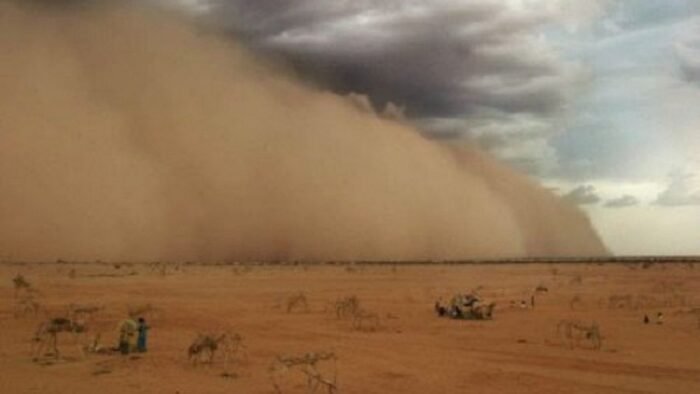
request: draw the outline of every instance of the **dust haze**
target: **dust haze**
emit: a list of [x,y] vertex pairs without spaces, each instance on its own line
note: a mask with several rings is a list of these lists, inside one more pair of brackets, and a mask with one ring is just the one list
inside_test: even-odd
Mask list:
[[133,6],[96,5],[65,8],[4,2],[0,7],[0,260],[237,260],[430,260],[537,256],[601,255],[607,252],[585,216],[575,208],[473,148],[457,149],[426,140],[409,126],[359,107],[355,100],[312,88],[262,61],[231,40],[200,29],[181,16]]

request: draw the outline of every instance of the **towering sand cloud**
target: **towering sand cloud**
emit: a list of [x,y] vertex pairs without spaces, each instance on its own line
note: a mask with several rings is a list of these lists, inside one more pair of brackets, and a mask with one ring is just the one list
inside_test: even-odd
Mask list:
[[584,214],[475,150],[456,150],[424,139],[409,127],[362,110],[355,101],[311,88],[262,63],[229,40],[203,32],[181,18],[132,7],[99,6],[59,8],[0,1],[0,258],[19,260],[66,259],[142,260],[437,259],[547,255],[596,255],[607,253]]

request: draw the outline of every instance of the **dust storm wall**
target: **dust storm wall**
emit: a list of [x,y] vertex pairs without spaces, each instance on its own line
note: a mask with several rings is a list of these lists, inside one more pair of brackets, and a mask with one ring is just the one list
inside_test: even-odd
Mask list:
[[182,17],[131,6],[100,5],[60,8],[0,1],[0,259],[15,260],[327,260],[390,260],[490,258],[523,256],[598,255],[607,253],[584,214],[476,150],[456,150],[424,139],[409,127],[358,108],[352,100],[306,86],[263,62],[230,40],[200,30]]

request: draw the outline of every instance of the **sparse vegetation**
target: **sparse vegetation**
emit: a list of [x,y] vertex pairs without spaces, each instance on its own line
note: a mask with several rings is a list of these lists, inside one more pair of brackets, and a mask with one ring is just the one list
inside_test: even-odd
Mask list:
[[569,306],[570,310],[574,310],[579,308],[583,303],[583,299],[581,295],[577,294],[573,296],[569,302]]
[[633,296],[628,294],[626,295],[613,295],[609,296],[608,301],[608,309],[626,309],[634,307]]
[[26,291],[33,287],[31,285],[22,274],[18,274],[13,278],[14,296],[16,299],[22,291]]
[[602,338],[598,324],[595,322],[589,324],[575,320],[561,320],[557,326],[557,337],[565,342],[571,349],[578,347],[599,350],[602,345]]
[[340,319],[348,319],[353,317],[357,312],[360,308],[360,303],[358,298],[354,295],[342,298],[335,301],[333,305],[333,309],[337,318]]
[[352,322],[354,330],[363,331],[376,331],[379,327],[380,323],[380,319],[378,314],[376,313],[360,309],[356,309],[352,317]]
[[[182,266],[178,263],[156,262],[152,262],[148,264],[148,268],[149,272],[157,274],[162,277],[168,276],[180,271]],[[117,266],[121,269],[121,265]],[[116,265],[115,268],[118,269]]]
[[[317,393],[319,389],[326,389],[326,393],[333,394],[338,392],[337,377],[337,358],[334,352],[317,352],[313,353],[307,353],[300,356],[277,356],[268,369],[271,382],[276,393],[283,394],[283,387],[282,380],[286,374],[295,371],[304,375],[307,382],[307,393]],[[321,373],[318,365],[323,362],[333,362],[333,367],[332,376],[328,376]]]
[[37,316],[41,309],[41,305],[36,299],[33,292],[20,295],[15,301],[14,317],[17,318],[28,316]]
[[[41,323],[32,339],[31,354],[38,368],[59,363],[68,370],[82,364],[86,375],[120,374],[146,366],[152,370],[185,369],[201,383],[212,376],[241,379],[234,383],[242,393],[262,390],[252,386],[265,368],[260,359],[273,361],[269,371],[275,393],[338,393],[335,355],[328,352],[275,356],[278,343],[292,349],[308,339],[325,346],[324,341],[371,352],[382,343],[409,347],[405,354],[429,353],[428,357],[440,357],[440,350],[453,341],[469,340],[469,347],[479,351],[500,340],[499,346],[531,356],[542,352],[543,343],[556,345],[548,350],[553,359],[566,358],[586,366],[602,357],[612,365],[622,362],[608,343],[618,344],[625,357],[639,353],[646,364],[658,346],[634,340],[667,338],[676,332],[681,339],[700,334],[700,312],[695,295],[698,289],[696,272],[689,272],[684,264],[650,272],[629,272],[626,265],[600,275],[597,264],[564,270],[554,279],[539,267],[508,278],[502,285],[472,288],[474,281],[491,280],[491,274],[481,268],[465,274],[461,268],[454,275],[447,266],[426,269],[437,278],[428,284],[422,278],[423,268],[402,268],[400,281],[388,271],[396,265],[366,270],[361,276],[349,277],[341,267],[316,268],[305,274],[296,269],[267,267],[254,277],[244,280],[230,277],[230,265],[216,264],[212,275],[222,275],[222,282],[203,290],[201,285],[211,283],[201,266],[188,268],[198,274],[164,281],[143,275],[138,281],[92,280],[94,272],[115,273],[111,262],[93,266],[71,263],[57,272],[53,264],[47,274],[28,264],[22,273],[41,280],[42,294],[23,276],[13,301],[8,285],[4,315],[19,318],[5,321],[8,328],[16,327],[31,333],[26,326]],[[150,323],[166,305],[177,309],[156,323],[149,353],[123,356],[118,352],[116,322],[143,317]],[[442,298],[435,305],[437,313],[447,317],[459,307],[459,319],[492,320],[496,304],[530,307],[531,296],[543,301],[537,312],[521,313],[503,308],[503,319],[490,323],[459,323],[435,319],[426,323],[431,302],[447,292],[458,295],[452,298]],[[368,363],[376,374],[373,379],[401,380],[416,375],[417,371],[371,362],[359,352],[352,355],[352,377]],[[247,363],[248,355],[242,336],[229,330],[198,331],[203,327],[227,327],[234,323],[256,332],[254,362]],[[295,281],[302,274],[319,281],[301,291],[278,292],[293,282],[280,281],[292,276]],[[305,313],[315,306],[310,294],[325,294],[329,301],[325,316],[311,313],[295,318],[294,313]],[[369,392],[373,389],[350,379],[342,390]],[[65,275],[73,265],[81,269],[80,281],[68,281]],[[568,282],[585,272],[586,287],[568,286]],[[220,310],[204,305],[212,300],[227,300]],[[95,299],[97,286],[114,286]],[[669,339],[668,347],[695,346]],[[90,363],[79,363],[77,353],[90,355]],[[688,355],[680,351],[678,365],[685,365]],[[276,301],[276,313],[259,309],[272,304]],[[448,379],[454,379],[457,368],[449,367]],[[120,263],[119,273],[128,272],[128,264]],[[173,347],[183,352],[178,356],[169,355]],[[182,338],[182,331],[202,333]],[[143,283],[157,287],[144,293]],[[430,335],[445,337],[433,344]],[[417,334],[425,344],[413,345]],[[346,291],[336,299],[328,295]],[[108,297],[111,290],[125,291]],[[13,267],[5,282],[15,275]],[[334,280],[347,280],[337,287]],[[603,337],[602,327],[611,338]],[[223,280],[236,283],[228,287]],[[459,294],[459,289],[473,289]],[[521,325],[527,330],[514,330]],[[388,349],[377,348],[378,354]]]
[[300,312],[308,312],[309,308],[308,301],[306,296],[303,292],[299,292],[288,297],[285,303],[285,309],[287,313],[291,313],[295,311]]
[[[688,305],[688,300],[685,295],[678,293],[671,294],[653,295],[643,294],[635,295],[627,294],[623,295],[615,294],[609,296],[607,300],[607,309],[619,309],[636,310],[652,308],[665,308],[684,307]],[[604,307],[605,302],[601,300],[600,307]]]

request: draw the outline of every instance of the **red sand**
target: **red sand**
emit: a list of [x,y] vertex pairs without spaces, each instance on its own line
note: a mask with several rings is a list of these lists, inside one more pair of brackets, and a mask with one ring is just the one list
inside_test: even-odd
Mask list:
[[[255,267],[249,271],[229,266],[186,266],[165,276],[138,265],[131,266],[47,264],[43,265],[0,265],[0,372],[0,391],[7,393],[273,393],[267,370],[276,354],[300,354],[312,351],[334,351],[338,357],[339,393],[611,393],[615,392],[700,393],[700,331],[697,315],[679,313],[699,304],[700,269],[685,265],[653,266],[647,269],[615,265],[565,265],[399,266],[395,272],[390,266],[348,268],[336,266],[296,267]],[[151,303],[160,310],[151,320],[150,351],[138,359],[92,354],[82,359],[68,334],[59,338],[63,359],[46,367],[33,362],[29,354],[31,333],[44,317],[60,315],[71,302],[103,304],[107,307],[93,322],[90,333],[80,340],[85,342],[100,330],[103,344],[114,345],[117,339],[116,323],[124,317],[127,304]],[[220,359],[210,366],[193,367],[187,362],[186,349],[197,332],[230,328],[244,336],[249,361],[229,366],[234,378],[222,378],[223,366]],[[498,302],[494,321],[459,321],[437,318],[432,310],[435,299],[479,287],[484,298]],[[375,332],[354,332],[350,323],[323,312],[330,302],[345,295],[357,295],[364,307],[381,315],[381,328]],[[555,333],[558,321],[569,318],[598,322],[604,337],[602,350],[569,349]],[[42,294],[40,299],[49,313],[15,318],[11,277],[21,272]],[[274,305],[299,290],[308,296],[311,312],[288,314]],[[609,309],[608,296],[632,294],[636,303],[672,302],[669,306]],[[510,300],[528,299],[538,284],[548,286],[549,293],[537,295],[535,310],[511,308]],[[304,393],[303,381],[291,373],[283,388],[285,393]],[[664,325],[653,324],[658,310],[664,312]],[[572,310],[569,302],[577,293],[583,301]],[[641,323],[645,312],[653,319],[650,325]],[[133,271],[138,275],[118,277],[105,275],[123,275]],[[68,275],[75,268],[76,278]]]

